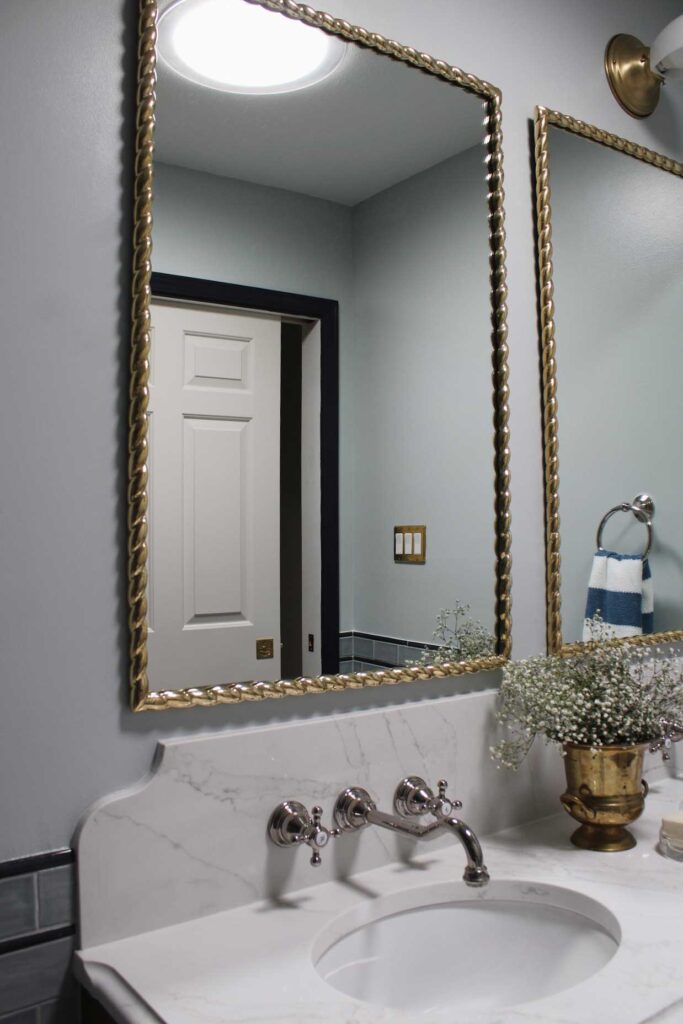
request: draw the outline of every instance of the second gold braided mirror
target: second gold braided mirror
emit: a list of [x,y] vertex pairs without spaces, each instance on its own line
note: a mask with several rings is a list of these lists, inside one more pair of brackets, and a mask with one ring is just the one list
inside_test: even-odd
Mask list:
[[678,339],[683,311],[683,165],[670,158],[561,113],[539,107],[535,121],[539,296],[542,350],[547,562],[546,591],[548,650],[553,653],[574,654],[585,640],[652,645],[683,638],[683,541],[680,524],[683,490],[676,468],[683,429],[679,386],[683,373],[683,351]]

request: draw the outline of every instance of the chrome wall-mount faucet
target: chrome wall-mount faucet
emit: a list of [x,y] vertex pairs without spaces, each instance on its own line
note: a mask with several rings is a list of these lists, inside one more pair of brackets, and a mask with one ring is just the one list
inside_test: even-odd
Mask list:
[[[445,831],[452,833],[463,846],[468,861],[462,878],[467,885],[478,887],[484,886],[489,880],[479,841],[471,828],[452,813],[463,805],[458,801],[452,801],[447,795],[447,781],[439,780],[436,796],[423,779],[417,776],[409,776],[402,780],[394,793],[394,815],[379,810],[369,793],[361,787],[349,787],[340,793],[335,804],[334,813],[335,828],[329,830],[321,824],[322,810],[316,806],[310,815],[303,804],[288,799],[277,806],[270,817],[267,830],[270,841],[281,847],[291,847],[304,843],[312,847],[311,865],[316,866],[321,863],[320,851],[333,838],[343,833],[352,833],[373,825],[422,841],[434,839]],[[434,820],[425,824],[412,820],[430,814]]]

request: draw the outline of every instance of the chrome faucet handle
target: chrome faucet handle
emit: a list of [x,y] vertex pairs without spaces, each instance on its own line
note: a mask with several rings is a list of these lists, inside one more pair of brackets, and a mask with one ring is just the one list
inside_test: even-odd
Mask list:
[[308,831],[308,835],[303,839],[313,850],[310,861],[311,866],[319,866],[321,862],[320,850],[326,846],[331,838],[335,838],[340,832],[339,828],[329,829],[320,823],[323,811],[321,807],[317,805],[312,808],[312,820]]
[[436,796],[423,778],[416,776],[405,777],[399,784],[394,794],[394,810],[403,817],[417,816],[432,813],[438,818],[445,818],[452,814],[453,810],[460,808],[463,804],[457,800],[451,800],[447,795],[447,781],[442,779],[438,783],[438,792]]
[[668,762],[671,758],[670,751],[672,744],[683,740],[683,722],[679,722],[667,719],[660,719],[661,735],[650,743],[649,751],[652,753],[662,750],[662,759]]
[[437,782],[438,794],[434,802],[435,805],[429,809],[438,817],[448,817],[456,810],[462,808],[462,801],[448,797],[447,794],[448,781],[442,779]]
[[321,824],[322,807],[315,805],[310,814],[304,805],[296,801],[286,800],[279,804],[272,813],[267,826],[267,832],[271,842],[280,847],[292,847],[304,843],[310,846],[312,851],[310,862],[313,867],[319,866],[321,862],[320,850],[328,844],[329,840],[339,835],[340,829],[329,829]]

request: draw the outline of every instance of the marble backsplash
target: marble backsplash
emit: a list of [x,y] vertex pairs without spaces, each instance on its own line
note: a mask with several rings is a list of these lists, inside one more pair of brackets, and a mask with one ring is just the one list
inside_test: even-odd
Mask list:
[[[308,848],[281,851],[266,840],[266,823],[275,804],[287,798],[324,806],[324,822],[329,825],[337,793],[349,784],[367,787],[381,808],[391,810],[394,788],[405,774],[421,774],[432,786],[442,776],[450,781],[449,793],[463,801],[462,817],[481,835],[558,811],[564,773],[557,752],[538,744],[517,774],[495,768],[488,751],[497,734],[493,713],[495,694],[489,691],[413,704],[185,740],[164,742],[159,745],[151,776],[137,786],[99,801],[83,819],[77,839],[80,903],[80,944],[89,947],[267,898],[284,899],[290,891],[411,857],[416,845],[377,828],[338,838],[323,852],[323,864],[314,870],[309,864]],[[463,851],[453,848],[455,875],[461,875]]]

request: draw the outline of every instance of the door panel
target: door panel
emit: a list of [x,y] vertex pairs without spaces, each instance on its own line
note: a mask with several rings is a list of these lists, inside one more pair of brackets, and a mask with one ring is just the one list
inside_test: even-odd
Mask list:
[[[149,596],[154,607],[154,628],[149,637],[150,687],[157,689],[280,677],[279,571],[279,433],[280,321],[274,317],[156,301],[152,303],[155,356],[154,381],[150,389],[151,461],[154,466],[154,484],[150,507],[150,546],[154,553]],[[273,659],[256,660],[256,639],[273,638]]]
[[245,592],[243,577],[243,540],[246,522],[250,514],[249,497],[243,484],[244,469],[248,454],[246,441],[250,422],[186,417],[184,421],[185,432],[183,484],[184,488],[185,622],[193,625],[206,616],[221,617],[225,621],[251,618],[244,602]]

